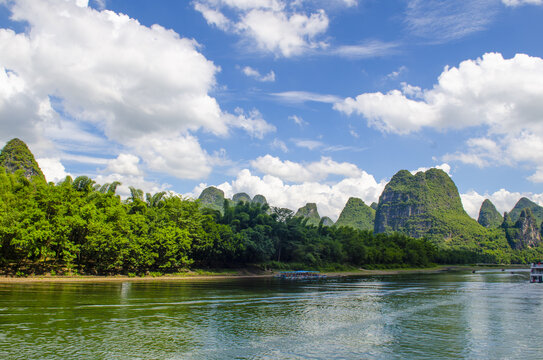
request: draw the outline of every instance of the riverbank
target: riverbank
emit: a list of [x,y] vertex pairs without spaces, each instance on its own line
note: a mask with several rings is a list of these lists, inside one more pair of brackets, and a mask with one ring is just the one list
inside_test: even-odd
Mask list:
[[[170,281],[201,280],[241,279],[246,278],[269,278],[275,276],[279,271],[266,271],[252,272],[242,268],[242,270],[223,272],[204,272],[200,271],[177,274],[169,274],[158,276],[126,276],[122,275],[112,276],[93,276],[71,275],[58,276],[44,275],[21,277],[0,276],[0,283],[21,283],[44,282],[93,282],[97,283],[104,282]],[[410,274],[423,273],[437,273],[461,271],[475,271],[497,269],[528,269],[530,265],[485,265],[481,266],[475,265],[447,265],[428,268],[418,268],[384,269],[376,270],[360,269],[352,271],[326,272],[322,272],[329,277],[365,276],[386,275]]]

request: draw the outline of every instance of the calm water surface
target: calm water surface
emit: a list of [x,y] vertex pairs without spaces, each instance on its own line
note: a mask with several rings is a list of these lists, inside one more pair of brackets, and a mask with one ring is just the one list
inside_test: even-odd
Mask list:
[[82,283],[0,284],[0,359],[447,359],[543,359],[543,284],[528,284],[528,272],[507,270],[466,273],[429,274],[330,279],[318,282],[286,282],[273,279],[250,279],[170,282]]

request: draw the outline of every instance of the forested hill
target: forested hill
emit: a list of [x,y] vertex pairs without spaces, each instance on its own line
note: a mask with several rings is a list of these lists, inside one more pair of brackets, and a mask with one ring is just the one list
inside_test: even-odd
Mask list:
[[380,233],[401,232],[416,237],[421,237],[425,236],[442,245],[454,244],[460,246],[475,239],[483,239],[486,235],[486,229],[469,216],[463,208],[459,193],[453,181],[442,169],[431,169],[424,172],[419,172],[413,176],[409,171],[403,170],[397,173],[386,186],[380,197],[375,222],[375,232]]
[[[426,266],[433,263],[495,262],[500,263],[531,261],[542,257],[538,224],[531,210],[522,212],[515,223],[507,215],[501,227],[490,231],[473,221],[467,222],[456,198],[456,186],[438,170],[431,170],[414,176],[405,172],[398,173],[385,190],[377,207],[378,218],[386,216],[388,226],[395,231],[376,232],[335,225],[325,219],[310,224],[319,217],[316,206],[310,203],[296,215],[291,210],[269,206],[265,198],[259,194],[252,199],[246,193],[235,196],[236,201],[227,199],[219,189],[205,190],[200,199],[196,201],[164,193],[146,194],[141,190],[131,187],[131,196],[123,200],[115,193],[119,183],[97,184],[88,177],[67,178],[58,184],[46,183],[41,176],[29,176],[25,168],[0,168],[0,273],[37,273],[54,270],[96,274],[141,274],[153,272],[177,272],[190,267],[237,267],[254,266],[284,268],[352,268],[378,266]],[[476,223],[478,235],[467,239],[460,227],[469,228]],[[353,200],[350,204],[363,210],[361,214],[372,216],[370,209]],[[407,219],[394,223],[397,213],[406,214]],[[444,185],[449,199],[439,192]],[[357,211],[351,211],[349,216],[356,217]]]
[[45,178],[34,157],[34,156],[25,143],[19,139],[16,138],[9,141],[4,147],[0,153],[0,166],[5,168],[9,172],[14,172],[18,170],[22,170],[26,178],[30,179],[33,177],[37,177],[44,180]]

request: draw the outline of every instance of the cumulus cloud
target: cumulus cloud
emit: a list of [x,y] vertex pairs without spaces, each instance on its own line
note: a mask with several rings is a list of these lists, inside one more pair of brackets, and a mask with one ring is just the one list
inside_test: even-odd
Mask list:
[[[386,93],[367,93],[335,103],[334,108],[348,115],[359,114],[366,118],[369,125],[382,131],[400,134],[406,134],[428,128],[443,130],[450,129],[460,129],[481,126],[487,128],[487,136],[470,139],[467,143],[467,150],[445,155],[443,161],[460,161],[480,166],[486,166],[494,164],[513,164],[525,162],[543,166],[543,104],[540,100],[543,96],[543,59],[519,53],[510,59],[504,59],[500,53],[488,53],[477,59],[464,61],[457,67],[446,67],[432,88],[425,90],[405,84],[401,90],[393,90]],[[535,175],[532,180],[540,180]]]
[[[200,45],[194,40],[180,37],[177,33],[157,25],[146,27],[130,17],[107,10],[99,11],[88,7],[88,1],[17,0],[1,3],[9,8],[12,20],[27,23],[26,33],[16,33],[9,29],[0,29],[0,117],[7,120],[0,124],[2,136],[20,136],[30,142],[33,148],[54,148],[61,151],[89,151],[88,147],[98,144],[104,149],[124,148],[138,156],[153,169],[170,173],[176,176],[185,176],[190,171],[168,170],[158,162],[183,166],[193,165],[192,156],[205,163],[196,166],[196,173],[202,176],[209,174],[211,163],[193,133],[201,129],[218,136],[227,136],[231,128],[241,128],[257,139],[276,128],[266,122],[256,110],[246,114],[241,110],[233,114],[222,111],[215,98],[208,94],[216,88],[216,74],[220,69],[199,52]],[[173,146],[179,160],[170,159],[170,150],[155,140],[164,136]],[[180,154],[184,150],[193,152]]]
[[275,74],[273,70],[271,70],[268,74],[262,75],[259,71],[248,66],[247,66],[242,69],[242,71],[246,76],[251,77],[261,82],[274,82],[275,80]]
[[66,178],[66,176],[71,176],[71,174],[66,172],[64,165],[61,163],[60,159],[56,158],[37,158],[36,160],[45,177],[48,182],[52,182],[56,183]]
[[503,188],[491,194],[487,193],[481,194],[473,190],[461,195],[462,202],[465,210],[472,218],[477,219],[482,202],[486,199],[488,199],[495,205],[497,210],[501,213],[511,211],[512,209],[521,197],[526,197],[535,202],[543,206],[543,194],[540,194],[528,192],[511,192]]
[[[316,202],[320,216],[328,216],[334,220],[338,218],[339,214],[350,196],[362,198],[368,205],[377,200],[387,182],[377,182],[373,176],[361,171],[357,177],[348,177],[336,182],[325,184],[313,181],[291,184],[285,183],[281,178],[271,175],[265,175],[261,177],[252,174],[248,168],[239,172],[235,180],[218,185],[220,189],[224,191],[227,198],[238,192],[245,192],[252,196],[259,194],[264,195],[272,206],[285,207],[295,211],[309,202]],[[201,184],[193,190],[192,196],[197,197],[208,184]]]
[[283,161],[276,157],[270,155],[266,155],[251,161],[251,166],[260,172],[265,174],[274,176],[286,181],[296,182],[315,181],[325,180],[330,175],[338,175],[346,177],[359,177],[362,173],[356,165],[347,162],[339,163],[334,161],[329,157],[321,157],[320,161],[303,164],[287,160]]
[[[326,43],[318,38],[328,29],[329,20],[324,10],[318,10],[312,13],[305,13],[287,6],[285,2],[281,0],[246,1],[242,0],[196,0],[193,7],[202,14],[208,23],[224,31],[228,31],[239,35],[262,51],[273,53],[278,56],[289,57],[296,56],[313,49],[327,47]],[[227,18],[226,13],[233,16]]]
[[429,167],[421,167],[415,170],[409,171],[414,175],[419,172],[424,172],[430,169],[431,168],[441,169],[442,170],[450,176],[451,176],[450,170],[451,172],[451,167],[449,164],[445,163],[443,163],[443,164],[428,168]]
[[207,177],[210,173],[212,169],[211,165],[213,161],[211,156],[204,150],[201,147],[197,139],[191,135],[183,135],[185,136],[167,137],[154,137],[150,136],[144,139],[145,141],[133,143],[133,147],[136,151],[143,159],[149,168],[152,170],[169,174],[179,178],[188,179],[199,179]]
[[228,122],[227,122],[230,126],[243,129],[244,130],[253,137],[260,139],[262,139],[266,133],[272,132],[276,131],[276,127],[266,122],[258,110],[254,109],[247,113],[241,108],[236,108],[235,111],[236,115],[227,115]]
[[121,153],[118,157],[109,161],[106,170],[107,172],[120,174],[127,175],[133,175],[135,176],[142,175],[142,171],[139,167],[140,159],[136,156],[131,154]]

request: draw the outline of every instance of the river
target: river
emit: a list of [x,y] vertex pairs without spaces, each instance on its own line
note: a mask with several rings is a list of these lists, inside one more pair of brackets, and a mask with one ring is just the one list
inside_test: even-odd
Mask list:
[[528,272],[516,270],[490,271],[466,272],[337,278],[313,282],[291,282],[272,279],[191,280],[178,281],[99,283],[36,283],[0,284],[0,359],[375,359],[542,359],[543,352],[543,284],[529,284]]

